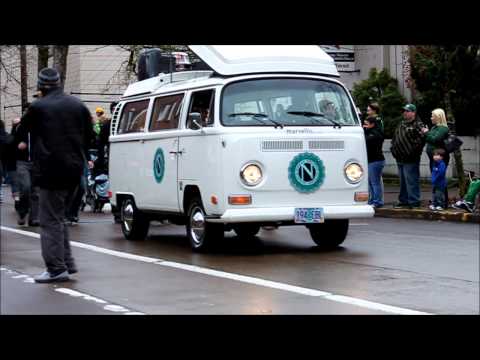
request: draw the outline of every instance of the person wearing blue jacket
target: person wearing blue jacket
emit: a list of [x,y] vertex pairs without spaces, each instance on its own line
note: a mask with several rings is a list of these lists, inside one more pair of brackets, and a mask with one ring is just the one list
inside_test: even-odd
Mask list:
[[438,148],[433,151],[432,179],[432,203],[429,208],[431,210],[435,210],[439,211],[444,210],[445,198],[445,190],[447,186],[446,173],[447,166],[444,161],[445,153],[445,149]]

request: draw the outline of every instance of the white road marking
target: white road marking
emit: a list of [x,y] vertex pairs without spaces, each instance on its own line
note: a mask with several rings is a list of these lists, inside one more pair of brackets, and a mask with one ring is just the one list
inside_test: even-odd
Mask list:
[[55,291],[69,295],[73,297],[81,297],[85,299],[85,300],[92,301],[103,304],[107,304],[107,301],[91,296],[87,294],[82,293],[75,290],[70,289],[66,288],[56,288]]
[[[348,304],[379,311],[396,314],[411,315],[432,315],[428,313],[369,301],[353,297],[334,294],[327,292],[292,285],[263,279],[237,274],[220,271],[182,263],[167,261],[161,259],[148,257],[117,251],[77,242],[71,241],[71,246],[77,247],[122,258],[144,262],[172,268],[174,268],[215,277],[223,278],[259,286],[276,289],[308,296],[318,297],[329,300]],[[40,238],[39,234],[11,228],[0,225],[1,230],[8,231],[36,238]]]
[[131,311],[127,309],[122,306],[116,305],[108,305],[104,306],[104,309],[107,310],[114,312],[129,312]]
[[[55,288],[54,290],[57,292],[74,297],[81,298],[88,301],[91,301],[102,304],[107,304],[102,308],[105,310],[115,312],[121,312],[127,315],[145,315],[144,313],[132,311],[122,306],[118,305],[108,304],[108,302],[104,300],[72,289],[64,288]],[[23,282],[28,283],[35,283],[34,278],[24,274],[19,274],[18,272],[2,267],[0,270],[5,271],[10,274],[12,279],[24,279]]]
[[167,261],[162,262],[157,264],[159,265],[174,268],[221,278],[233,280],[265,287],[287,291],[304,295],[322,297],[332,294],[318,290],[300,287],[282,283],[248,276],[231,273],[185,264]]

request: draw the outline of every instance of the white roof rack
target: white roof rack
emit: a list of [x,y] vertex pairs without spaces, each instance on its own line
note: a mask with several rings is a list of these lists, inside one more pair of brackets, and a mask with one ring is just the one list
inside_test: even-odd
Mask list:
[[169,74],[161,73],[156,77],[137,82],[130,85],[128,87],[123,95],[124,99],[126,97],[138,96],[137,95],[153,93],[161,87],[171,83],[175,83],[195,80],[208,78],[212,76],[213,71],[184,71],[182,72],[177,72]]

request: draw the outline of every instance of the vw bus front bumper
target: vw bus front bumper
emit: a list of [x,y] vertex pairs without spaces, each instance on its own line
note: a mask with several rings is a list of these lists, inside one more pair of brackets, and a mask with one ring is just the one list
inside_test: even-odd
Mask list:
[[[220,216],[211,216],[207,217],[207,222],[224,223],[259,222],[269,222],[294,221],[295,207],[282,207],[278,208],[258,208],[236,209],[227,209],[224,214]],[[346,205],[342,206],[323,206],[324,219],[342,219],[365,218],[373,217],[375,212],[372,206],[368,205]]]

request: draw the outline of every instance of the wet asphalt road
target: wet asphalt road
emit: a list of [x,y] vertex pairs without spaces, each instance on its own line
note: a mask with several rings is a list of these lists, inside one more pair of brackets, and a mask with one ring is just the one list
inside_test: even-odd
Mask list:
[[[32,284],[28,278],[44,270],[38,238],[1,230],[1,314],[328,314],[386,314],[383,308],[364,306],[362,300],[432,314],[479,314],[479,226],[471,224],[376,218],[352,221],[349,235],[341,248],[331,251],[316,249],[305,227],[286,227],[273,231],[262,230],[254,242],[245,243],[229,232],[222,246],[210,254],[196,254],[191,252],[183,227],[157,224],[151,227],[149,239],[141,242],[131,242],[124,239],[119,225],[114,224],[110,214],[95,215],[87,212],[82,215],[80,226],[70,228],[71,240],[83,244],[156,259],[164,262],[123,258],[77,246],[72,249],[80,269],[71,282],[52,285]],[[12,205],[7,203],[1,208],[1,226],[39,233],[39,228],[17,227]],[[349,297],[347,302],[342,302],[340,297],[325,298],[317,295],[318,291]],[[219,275],[211,269],[235,275]],[[263,285],[265,280],[274,281],[275,285]]]

